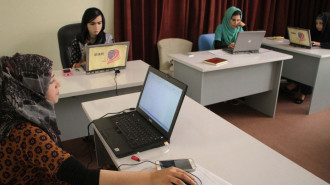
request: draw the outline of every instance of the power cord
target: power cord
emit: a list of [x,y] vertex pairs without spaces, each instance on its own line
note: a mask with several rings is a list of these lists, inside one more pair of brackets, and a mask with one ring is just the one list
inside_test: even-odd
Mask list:
[[121,70],[115,70],[115,75],[114,79],[116,87],[115,89],[116,93],[116,96],[118,96],[118,91],[116,78],[118,73],[119,75],[120,71]]
[[[136,109],[134,108],[127,108],[129,109],[125,109],[121,111],[113,113],[107,113],[99,118],[99,119],[103,118],[108,115],[111,114],[121,114],[126,112],[127,111],[133,111]],[[90,137],[89,126],[90,128],[90,125],[96,120],[94,120],[90,122],[87,127],[88,135],[82,139],[86,142],[87,142],[88,142]],[[89,152],[90,157],[90,161],[88,163],[86,167],[88,168],[89,166],[92,162],[93,161],[92,152],[88,143],[87,143],[87,147]],[[93,144],[93,148],[95,148],[94,146]],[[91,143],[94,144],[94,142]]]
[[122,164],[117,167],[119,171],[120,167],[125,166],[133,166],[142,164],[146,162],[153,163],[151,164],[158,165],[156,163],[148,160],[140,162],[139,163],[131,164]]
[[[202,183],[201,179],[197,176],[193,174],[190,172],[188,172],[189,174],[193,176],[197,179],[199,179],[197,180],[201,183],[199,184],[202,185]],[[196,184],[198,183],[196,182],[195,180]]]
[[[127,108],[129,109],[125,109],[121,111],[113,113],[107,113],[99,118],[98,119],[104,118],[105,116],[109,115],[113,115],[125,113],[127,111],[133,111],[136,109],[134,108]],[[92,121],[88,124],[87,129],[88,135],[82,139],[84,139],[84,141],[88,141],[90,136],[89,128],[90,126],[95,120]]]

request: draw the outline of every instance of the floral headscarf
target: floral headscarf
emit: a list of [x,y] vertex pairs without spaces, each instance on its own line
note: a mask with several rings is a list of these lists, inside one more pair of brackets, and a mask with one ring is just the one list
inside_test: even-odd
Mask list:
[[22,55],[17,53],[12,57],[3,56],[0,60],[0,136],[0,141],[7,137],[11,130],[13,128],[17,125],[25,122],[29,122],[44,130],[59,146],[61,145],[60,140],[57,134],[59,134],[56,123],[56,118],[54,108],[54,104],[46,99],[46,93],[47,93],[51,78],[52,66],[52,61],[42,56],[31,54],[26,54]]

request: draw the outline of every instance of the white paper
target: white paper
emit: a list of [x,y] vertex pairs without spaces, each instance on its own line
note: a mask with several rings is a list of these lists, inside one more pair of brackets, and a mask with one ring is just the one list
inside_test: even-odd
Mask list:
[[216,50],[209,50],[208,52],[213,54],[217,56],[221,56],[228,55],[228,53],[220,49]]
[[[233,185],[220,177],[214,174],[208,170],[204,168],[197,164],[196,165],[196,169],[192,174],[196,176],[201,180],[203,185]],[[195,182],[196,180],[197,185],[200,185],[201,184],[199,180],[195,177]]]

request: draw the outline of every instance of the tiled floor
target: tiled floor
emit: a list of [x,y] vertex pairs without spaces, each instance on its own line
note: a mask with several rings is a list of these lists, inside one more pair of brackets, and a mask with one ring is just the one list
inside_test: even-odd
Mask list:
[[[330,109],[310,115],[306,115],[310,101],[310,97],[307,98],[303,104],[299,105],[295,104],[290,98],[280,93],[279,96],[275,118],[268,117],[250,108],[243,104],[237,105],[233,105],[229,102],[221,103],[209,106],[208,108],[244,131],[296,163],[327,182],[330,183]],[[89,165],[90,168],[97,168],[93,143],[83,141],[81,138],[64,142],[64,148],[75,156],[86,165]]]

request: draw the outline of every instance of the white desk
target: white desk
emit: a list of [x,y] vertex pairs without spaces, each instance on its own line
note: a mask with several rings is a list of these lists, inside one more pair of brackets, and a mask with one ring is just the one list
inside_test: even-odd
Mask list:
[[[327,185],[327,183],[296,164],[239,129],[201,105],[190,98],[186,96],[171,137],[170,152],[164,153],[166,147],[158,148],[146,151],[141,153],[142,160],[150,160],[152,161],[166,159],[187,158],[192,157],[196,163],[233,184],[238,185]],[[138,99],[139,93],[135,93],[81,103],[90,121],[96,119],[108,112],[116,112],[131,107],[135,107]],[[131,164],[136,162],[130,159],[130,156],[118,159],[114,155],[97,130],[94,131],[100,139],[111,158],[117,166],[121,164]],[[153,165],[149,163],[145,163],[137,166],[123,166],[120,170],[131,171],[152,170]]]
[[[171,57],[175,60],[174,65],[174,77],[188,85],[187,95],[203,105],[208,105],[233,99],[241,97],[245,97],[246,104],[255,109],[269,116],[274,117],[276,108],[277,98],[280,81],[283,60],[286,60],[292,58],[292,56],[264,49],[260,49],[260,53],[248,54],[229,54],[221,50],[212,50],[212,53],[208,51],[194,52],[194,57],[189,57],[185,54],[172,54]],[[220,57],[228,60],[228,64],[220,66],[213,66],[202,62],[206,59],[216,57],[215,53]]]
[[293,56],[292,60],[284,62],[283,67],[282,76],[284,77],[313,87],[310,106],[307,113],[310,114],[324,110],[330,108],[330,100],[328,97],[330,93],[330,72],[329,74],[330,66],[330,49],[323,49],[318,47],[310,49],[295,47],[289,45],[289,41],[286,39],[271,40],[266,38],[263,41],[263,47],[275,50],[280,52],[289,54]]
[[[81,102],[93,100],[112,96],[116,96],[116,84],[114,79],[115,75],[114,71],[86,75],[84,70],[80,68],[80,71],[73,70],[73,76],[64,77],[61,71],[55,71],[55,75],[61,84],[60,91],[60,101],[55,105],[55,109],[57,117],[57,122],[59,129],[62,133],[60,137],[63,141],[80,137],[87,136],[87,126],[89,122],[81,107]],[[125,94],[140,91],[144,81],[149,65],[140,60],[132,61],[127,62],[127,67],[120,72],[116,77],[118,94]],[[92,128],[89,133],[93,133]]]

